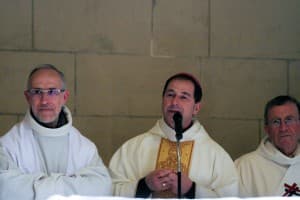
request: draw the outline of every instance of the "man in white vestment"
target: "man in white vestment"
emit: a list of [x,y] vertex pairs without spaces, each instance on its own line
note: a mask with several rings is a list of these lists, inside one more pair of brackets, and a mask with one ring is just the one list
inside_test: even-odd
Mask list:
[[267,135],[261,142],[257,149],[252,152],[242,156],[235,161],[240,178],[240,197],[247,197],[272,196],[300,196],[300,148],[299,144],[300,132],[300,123],[299,119],[300,109],[300,104],[295,98],[285,95],[283,96],[278,96],[270,100],[266,105],[264,115],[265,131]]
[[[174,198],[178,197],[189,198],[199,198],[238,196],[238,179],[234,164],[230,157],[221,146],[211,139],[199,121],[193,118],[200,111],[200,103],[202,95],[202,89],[197,79],[190,74],[184,73],[179,73],[169,78],[166,82],[163,90],[162,99],[162,108],[163,118],[159,119],[152,129],[125,142],[114,154],[110,162],[109,167],[113,181],[114,191],[115,196],[146,198]],[[175,124],[173,117],[176,112],[182,114],[182,123],[183,133],[180,141],[181,163],[181,169],[178,171],[177,158],[177,140],[175,130]],[[178,193],[178,175],[181,171],[181,197]]]
[[52,65],[48,64],[44,64],[38,66],[32,70],[28,78],[27,89],[24,93],[29,106],[29,108],[23,120],[17,124],[0,139],[0,200],[15,200],[19,199],[26,200],[44,200],[54,194],[65,195],[107,196],[112,194],[112,189],[111,178],[98,153],[96,146],[79,132],[76,128],[72,126],[72,119],[70,111],[65,105],[70,92],[66,89],[64,74]]

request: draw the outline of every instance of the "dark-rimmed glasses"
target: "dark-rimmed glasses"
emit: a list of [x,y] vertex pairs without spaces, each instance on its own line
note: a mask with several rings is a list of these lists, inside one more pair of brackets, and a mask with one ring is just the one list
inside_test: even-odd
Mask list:
[[279,119],[275,119],[271,120],[268,124],[273,127],[276,128],[280,127],[282,124],[283,123],[287,126],[291,126],[295,124],[296,124],[299,119],[298,119],[295,117],[288,117],[283,120]]
[[42,96],[42,94],[47,94],[47,96],[51,97],[58,96],[59,94],[64,92],[65,90],[65,89],[49,88],[49,89],[33,88],[31,89],[30,89],[26,91],[29,95],[34,97],[37,96]]

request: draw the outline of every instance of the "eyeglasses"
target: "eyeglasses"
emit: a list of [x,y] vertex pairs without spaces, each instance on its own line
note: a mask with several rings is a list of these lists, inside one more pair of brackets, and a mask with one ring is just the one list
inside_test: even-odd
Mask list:
[[270,126],[275,127],[273,128],[277,128],[281,126],[284,121],[284,124],[287,126],[291,126],[296,124],[299,119],[298,119],[294,117],[288,117],[282,121],[281,119],[276,119],[272,120],[269,122]]
[[54,88],[46,89],[35,88],[31,89],[27,90],[27,91],[30,95],[34,97],[37,96],[42,96],[42,94],[47,94],[47,96],[51,97],[58,96],[59,94],[64,92],[66,90],[64,89],[60,89]]

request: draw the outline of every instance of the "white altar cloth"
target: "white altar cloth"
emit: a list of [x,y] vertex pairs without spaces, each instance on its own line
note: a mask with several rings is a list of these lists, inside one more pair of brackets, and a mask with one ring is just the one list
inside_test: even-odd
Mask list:
[[[95,197],[81,196],[77,196],[75,195],[67,197],[56,195],[46,199],[49,200],[134,200],[138,198],[134,198],[116,197]],[[227,198],[201,198],[201,200],[217,200],[215,199],[224,200],[246,200],[299,200],[299,197],[266,197],[248,198],[229,197],[225,197]]]

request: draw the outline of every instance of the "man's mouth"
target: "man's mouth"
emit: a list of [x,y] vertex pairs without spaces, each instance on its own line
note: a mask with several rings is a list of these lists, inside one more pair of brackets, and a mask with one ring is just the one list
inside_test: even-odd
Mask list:
[[53,111],[53,109],[51,108],[39,108],[39,111]]
[[291,137],[291,135],[289,134],[283,134],[279,136],[281,137],[279,138],[284,138]]
[[178,108],[170,108],[169,107],[168,112],[172,113],[179,112],[181,113],[181,110]]

